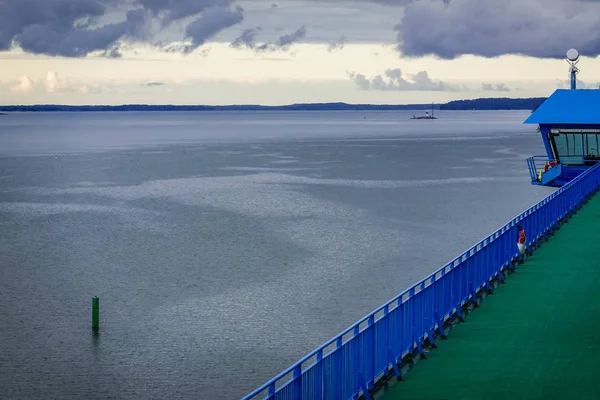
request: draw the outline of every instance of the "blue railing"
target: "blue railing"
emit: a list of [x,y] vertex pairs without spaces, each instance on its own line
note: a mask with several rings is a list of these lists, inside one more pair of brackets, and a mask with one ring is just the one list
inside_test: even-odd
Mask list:
[[399,378],[401,373],[398,365],[405,356],[422,353],[425,339],[434,344],[435,333],[444,336],[444,323],[456,316],[462,318],[461,309],[467,304],[476,300],[480,291],[491,290],[490,283],[495,280],[504,281],[503,271],[507,268],[514,269],[514,261],[518,258],[515,227],[519,223],[526,230],[530,246],[537,246],[600,188],[600,164],[587,170],[540,202],[522,213],[455,259],[360,320],[242,399],[315,400],[353,399],[363,396],[370,400],[370,391],[379,380],[393,373]]
[[531,182],[535,182],[539,181],[539,171],[542,170],[543,172],[546,163],[550,161],[547,156],[534,156],[527,159],[527,163],[531,179]]

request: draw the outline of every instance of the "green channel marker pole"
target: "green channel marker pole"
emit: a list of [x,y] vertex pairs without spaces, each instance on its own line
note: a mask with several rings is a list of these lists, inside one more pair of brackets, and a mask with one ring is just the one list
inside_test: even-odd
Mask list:
[[92,329],[98,330],[99,328],[99,298],[96,296],[92,298]]

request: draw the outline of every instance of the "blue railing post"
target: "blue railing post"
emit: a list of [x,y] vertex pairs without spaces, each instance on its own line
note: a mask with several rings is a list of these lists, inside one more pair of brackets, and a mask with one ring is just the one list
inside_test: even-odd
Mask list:
[[270,384],[268,390],[268,395],[267,399],[269,400],[273,399],[273,398],[275,394],[275,382],[274,382]]
[[402,375],[401,371],[398,366],[397,360],[395,359],[391,350],[388,350],[388,359],[390,364],[391,364],[394,371],[396,377],[398,381],[402,380]]
[[316,389],[316,399],[318,399],[319,400],[323,398],[323,387],[324,383],[323,372],[323,351],[324,350],[320,349],[317,354],[316,363],[317,372],[316,375],[317,388]]
[[334,381],[334,388],[338,397],[338,399],[342,399],[342,392],[338,388],[336,391],[335,386],[337,384],[341,384],[343,377],[343,369],[342,358],[341,351],[342,353],[343,340],[342,338],[343,334],[340,334],[336,340],[336,348],[338,356],[337,361],[336,369],[337,371],[336,378]]
[[302,370],[301,365],[296,365],[293,371],[294,393],[294,400],[301,400],[302,398]]
[[430,344],[433,349],[437,347],[435,340],[435,334],[436,316],[435,318],[436,310],[436,296],[435,289],[436,285],[435,284],[436,280],[435,275],[430,277],[430,285],[427,290],[431,292],[431,303],[428,311],[433,315],[433,320],[425,320],[425,326],[428,330],[427,334],[428,334]]
[[369,375],[367,377],[367,386],[369,390],[372,390],[374,386],[375,370],[375,358],[377,351],[375,347],[375,332],[373,327],[374,323],[374,316],[373,314],[368,317],[367,332],[369,340],[369,345],[368,349],[369,351],[368,358],[371,365],[370,371],[368,371]]
[[360,331],[360,324],[355,324],[354,328],[353,337],[349,344],[351,348],[354,355],[353,360],[354,362],[352,367],[354,371],[354,375],[355,387],[359,385],[356,384],[360,381],[361,365],[359,344],[358,340],[356,340],[359,335]]
[[438,325],[439,333],[440,331],[440,336],[442,339],[446,339],[447,338],[445,333],[443,320],[440,317],[438,311],[435,311],[434,315],[435,315],[436,324]]
[[[390,328],[389,320],[388,316],[389,312],[389,304],[386,304],[383,309],[383,315],[380,322],[383,326],[384,337],[383,350],[387,349],[388,353],[391,353],[390,346],[389,330]],[[384,371],[384,377],[388,377],[389,373],[389,369],[387,367]]]
[[362,374],[360,372],[359,375],[359,384],[360,388],[363,392],[363,393],[365,400],[371,400],[371,397],[367,387],[365,384],[365,380]]

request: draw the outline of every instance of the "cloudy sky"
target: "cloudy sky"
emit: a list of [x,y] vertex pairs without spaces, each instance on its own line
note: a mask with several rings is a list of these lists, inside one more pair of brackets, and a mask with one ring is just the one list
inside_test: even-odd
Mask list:
[[113,104],[134,103],[157,104],[286,104],[298,102],[404,103],[440,102],[464,98],[505,96],[512,97],[546,96],[559,87],[567,87],[568,66],[563,57],[568,48],[575,47],[581,52],[579,83],[586,87],[598,87],[600,80],[600,0],[0,0],[0,104]]

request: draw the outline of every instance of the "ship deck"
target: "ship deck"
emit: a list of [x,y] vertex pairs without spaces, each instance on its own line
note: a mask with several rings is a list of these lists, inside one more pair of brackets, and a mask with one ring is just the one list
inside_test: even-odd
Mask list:
[[470,399],[583,399],[600,398],[600,341],[600,293],[598,289],[600,280],[600,247],[598,243],[598,227],[600,223],[600,195],[593,198],[543,245],[508,277],[505,284],[498,286],[492,295],[485,297],[480,308],[476,309],[450,331],[447,340],[437,340],[438,348],[429,350],[426,360],[421,360],[404,375],[404,379],[374,393],[373,398],[379,400],[409,399],[413,400]]

